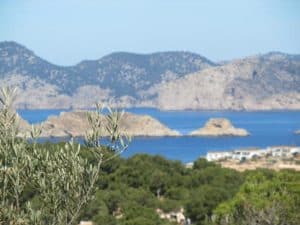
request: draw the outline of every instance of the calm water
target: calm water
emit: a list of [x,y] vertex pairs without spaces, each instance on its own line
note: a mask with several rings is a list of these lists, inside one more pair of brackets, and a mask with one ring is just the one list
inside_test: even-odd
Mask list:
[[[293,134],[295,130],[300,129],[300,111],[282,111],[260,112],[245,112],[201,111],[160,111],[155,109],[143,108],[135,108],[126,110],[138,114],[148,114],[157,119],[171,128],[177,130],[183,134],[186,134],[193,130],[203,126],[208,119],[212,117],[224,117],[230,119],[235,126],[247,129],[252,135],[248,137],[220,137],[216,138],[210,137],[189,137],[185,136],[181,137],[144,138],[140,137],[134,139],[129,148],[123,155],[127,157],[137,153],[159,154],[171,159],[180,160],[184,162],[192,161],[212,150],[230,150],[242,147],[265,147],[275,145],[300,145],[300,135]],[[49,115],[58,115],[63,110],[20,110],[19,112],[22,117],[32,123],[37,123],[46,120]]]

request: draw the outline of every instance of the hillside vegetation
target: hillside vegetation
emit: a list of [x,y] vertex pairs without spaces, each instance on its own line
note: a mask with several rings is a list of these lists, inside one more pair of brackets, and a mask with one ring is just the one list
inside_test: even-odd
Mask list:
[[296,225],[300,220],[298,213],[300,209],[300,176],[299,172],[284,170],[280,172],[269,170],[260,170],[241,172],[221,167],[204,159],[198,159],[195,163],[193,168],[187,168],[178,161],[171,161],[158,156],[136,155],[128,159],[117,158],[104,165],[102,175],[98,182],[99,188],[94,199],[89,206],[82,211],[82,220],[91,220],[97,225],[105,224],[118,225],[141,225],[178,224],[164,219],[160,219],[156,211],[160,209],[164,212],[178,212],[182,206],[186,218],[190,218],[192,224],[203,225],[237,224],[241,225],[256,224],[276,225],[283,224]]

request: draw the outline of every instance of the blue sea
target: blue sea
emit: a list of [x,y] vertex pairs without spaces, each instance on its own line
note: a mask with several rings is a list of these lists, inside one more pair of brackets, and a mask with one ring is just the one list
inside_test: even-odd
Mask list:
[[[229,119],[236,127],[245,128],[252,134],[247,137],[190,137],[186,136],[178,137],[138,137],[134,138],[128,149],[121,156],[128,157],[138,153],[145,153],[155,155],[161,155],[169,159],[179,160],[185,163],[193,161],[200,157],[205,156],[207,152],[216,150],[220,151],[231,150],[239,148],[258,147],[263,147],[279,145],[295,145],[300,146],[300,135],[294,134],[294,131],[300,129],[300,111],[286,111],[246,112],[224,111],[162,111],[150,108],[133,108],[124,110],[126,111],[138,114],[147,114],[157,119],[169,127],[178,131],[184,135],[203,126],[208,119],[214,117],[223,117]],[[37,123],[46,120],[49,115],[58,115],[62,110],[18,110],[19,114],[25,119],[31,123]]]

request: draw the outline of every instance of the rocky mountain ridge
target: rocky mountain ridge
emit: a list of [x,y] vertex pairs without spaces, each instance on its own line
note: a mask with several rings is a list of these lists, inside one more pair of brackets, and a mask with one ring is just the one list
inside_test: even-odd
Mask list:
[[20,97],[17,104],[19,108],[82,108],[89,107],[96,102],[102,101],[120,105],[131,105],[150,102],[154,97],[146,91],[154,85],[170,81],[178,78],[192,72],[215,65],[214,63],[199,55],[187,52],[165,52],[149,54],[146,55],[121,52],[108,55],[98,60],[88,60],[80,62],[76,65],[67,67],[57,66],[46,61],[37,56],[25,47],[14,42],[0,42],[0,80],[2,84],[17,86],[19,89]]
[[17,86],[19,90],[19,97],[16,103],[17,108],[90,108],[96,102],[108,103],[112,106],[127,107],[153,107],[170,110],[191,109],[236,110],[262,110],[285,109],[300,109],[300,55],[291,55],[278,52],[273,52],[225,62],[217,64],[199,55],[188,52],[165,52],[149,54],[137,54],[122,52],[114,53],[97,60],[85,60],[73,66],[64,67],[52,64],[37,56],[25,47],[14,42],[0,42],[0,81],[1,85]]
[[222,109],[231,110],[252,110],[293,109],[300,109],[300,55],[291,55],[274,52],[263,55],[259,55],[242,59],[236,60],[220,66],[205,69],[170,82],[159,87],[158,102],[159,107],[166,109],[213,109],[218,110]]

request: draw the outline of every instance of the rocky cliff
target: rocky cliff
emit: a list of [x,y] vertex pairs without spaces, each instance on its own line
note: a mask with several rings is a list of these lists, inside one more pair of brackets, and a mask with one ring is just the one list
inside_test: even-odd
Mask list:
[[214,109],[218,110],[222,109],[235,110],[260,110],[283,109],[300,109],[300,56],[289,55],[280,53],[270,53],[265,55],[261,55],[233,61],[221,66],[206,69],[186,76],[162,85],[158,89],[158,104],[160,108],[167,109]]
[[246,136],[250,134],[244,129],[234,127],[229,120],[222,118],[212,118],[206,123],[204,127],[194,131],[190,133],[190,135],[195,136]]

